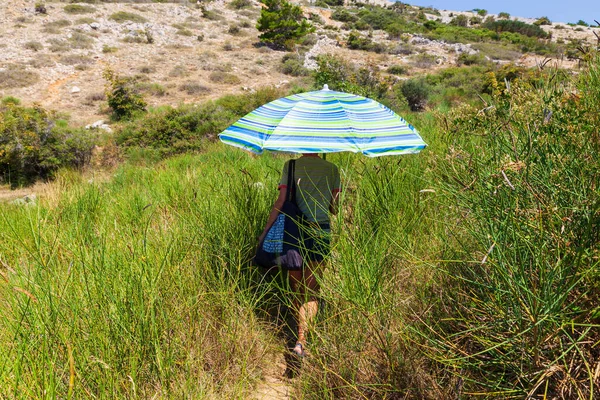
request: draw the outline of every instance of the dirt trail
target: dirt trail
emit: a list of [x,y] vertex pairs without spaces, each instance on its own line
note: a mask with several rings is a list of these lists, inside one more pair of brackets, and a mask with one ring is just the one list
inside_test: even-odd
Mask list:
[[285,376],[286,368],[286,362],[283,354],[279,354],[276,359],[273,360],[273,368],[265,373],[265,379],[257,388],[255,393],[250,398],[253,400],[288,400],[291,398],[292,386],[289,381]]

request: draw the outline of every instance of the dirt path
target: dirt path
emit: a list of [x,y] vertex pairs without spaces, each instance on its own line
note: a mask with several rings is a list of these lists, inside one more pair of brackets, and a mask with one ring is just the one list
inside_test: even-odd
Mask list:
[[265,380],[258,386],[256,391],[250,398],[253,400],[288,400],[291,398],[292,386],[288,378],[285,377],[286,365],[284,354],[280,353],[273,361],[273,368],[265,373]]

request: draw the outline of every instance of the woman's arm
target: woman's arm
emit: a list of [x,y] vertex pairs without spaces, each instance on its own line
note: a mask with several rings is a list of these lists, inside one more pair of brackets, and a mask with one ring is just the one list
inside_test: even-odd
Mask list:
[[287,193],[287,187],[281,187],[279,190],[279,195],[273,206],[268,218],[265,228],[261,235],[259,237],[259,243],[265,237],[268,231],[276,220],[283,205],[286,199]]

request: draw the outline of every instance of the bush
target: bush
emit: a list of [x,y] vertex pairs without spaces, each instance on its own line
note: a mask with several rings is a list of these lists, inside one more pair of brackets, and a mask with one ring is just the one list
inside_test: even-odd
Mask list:
[[468,65],[466,66],[475,65],[484,65],[489,63],[489,62],[482,54],[478,53],[474,54],[463,53],[458,56],[457,60],[457,64],[460,65]]
[[246,8],[251,8],[252,6],[252,1],[250,0],[232,0],[229,5],[234,9],[239,10]]
[[508,19],[510,18],[510,14],[506,12],[501,12],[498,14],[498,18],[503,19]]
[[[590,59],[591,66],[571,83],[559,70],[535,75],[536,85],[514,83],[510,89],[496,92],[487,111],[469,107],[443,117],[451,123],[445,129],[446,146],[451,150],[445,159],[444,192],[460,211],[449,225],[458,224],[448,234],[454,236],[461,231],[457,252],[452,259],[462,258],[465,262],[445,263],[443,287],[449,298],[439,303],[444,323],[436,312],[433,325],[426,325],[433,339],[427,343],[439,349],[430,357],[443,363],[449,371],[458,371],[465,384],[464,391],[492,398],[598,398],[597,369],[579,367],[594,364],[597,359],[600,320],[598,303],[599,289],[598,257],[600,252],[599,174],[598,108],[600,104],[600,58]],[[557,366],[551,374],[548,367],[553,365]],[[578,96],[571,94],[576,87]]]
[[114,13],[108,18],[116,22],[121,23],[127,22],[142,23],[147,22],[147,19],[140,15],[123,11],[119,11],[121,12]]
[[64,65],[89,64],[92,64],[95,60],[87,56],[75,54],[69,54],[67,55],[61,56],[58,61],[60,63]]
[[186,92],[189,95],[200,95],[210,93],[210,88],[193,81],[189,81],[184,83],[179,86],[179,90]]
[[387,48],[384,44],[377,42],[373,42],[370,38],[362,36],[358,31],[352,31],[348,37],[347,42],[347,47],[351,49],[357,50],[361,50],[372,51],[377,53],[381,53],[386,52]]
[[347,92],[380,100],[386,96],[390,83],[387,79],[382,79],[379,75],[378,67],[373,65],[368,65],[364,67],[358,68],[346,61],[345,59],[329,55],[321,55],[317,57],[318,67],[314,74],[315,78],[315,85],[320,89],[324,84],[328,84],[330,89]]
[[291,4],[285,0],[265,0],[266,8],[261,8],[261,15],[257,22],[256,28],[262,33],[259,37],[261,42],[266,43],[280,49],[290,49],[303,37],[316,29],[304,18],[302,10],[299,6]]
[[334,11],[331,15],[331,19],[342,22],[350,23],[355,22],[359,19],[358,18],[355,13],[351,12],[348,10],[344,8],[339,8]]
[[160,97],[165,96],[167,92],[164,86],[158,83],[150,82],[140,82],[135,84],[135,90],[145,94],[148,94],[152,96]]
[[38,51],[43,49],[43,45],[39,42],[35,41],[31,41],[29,42],[28,42],[23,46],[27,49],[32,50],[37,52]]
[[544,16],[535,21],[534,24],[535,25],[539,26],[544,25],[551,25],[552,23],[549,19],[549,18]]
[[36,3],[34,9],[35,13],[40,14],[47,14],[47,9],[44,3]]
[[469,19],[466,15],[460,14],[455,17],[450,21],[450,25],[458,26],[463,27],[467,27],[469,23]]
[[71,25],[71,22],[65,19],[60,19],[62,20],[52,21],[45,24],[44,25],[42,31],[45,33],[56,34],[60,33],[61,28],[63,28]]
[[0,101],[0,104],[3,105],[7,106],[8,105],[20,105],[21,101],[17,98],[12,96],[5,96],[7,97],[3,97]]
[[400,87],[402,95],[403,95],[412,111],[420,111],[424,110],[430,93],[430,89],[423,79],[411,79],[403,82]]
[[235,75],[225,72],[218,71],[214,71],[209,75],[209,79],[213,82],[215,83],[233,85],[238,84],[241,82],[239,78]]
[[39,74],[33,71],[25,70],[20,66],[11,64],[6,68],[4,70],[0,70],[0,89],[16,88],[23,87],[31,86],[39,80]]
[[84,5],[76,4],[71,4],[64,7],[64,11],[69,14],[80,14],[93,13],[97,10],[93,7]]
[[55,171],[62,167],[82,167],[88,164],[95,144],[95,140],[90,132],[85,130],[69,128],[63,123],[59,123],[56,113],[45,110],[39,107],[22,107],[12,101],[2,101],[0,108],[0,181],[8,183],[13,187],[29,184],[40,178],[50,178]]
[[434,55],[426,53],[421,53],[414,56],[413,56],[411,61],[412,65],[418,68],[427,69],[435,65],[436,65],[436,59]]
[[118,51],[118,49],[117,47],[113,47],[106,44],[104,44],[102,50],[102,52],[106,54],[107,53],[113,53],[117,51]]
[[227,95],[217,100],[194,106],[190,105],[185,105],[175,108],[169,107],[147,114],[142,118],[124,125],[122,129],[117,133],[117,144],[125,149],[146,148],[153,149],[162,157],[201,149],[205,140],[215,139],[218,134],[238,119],[259,106],[280,97],[282,93],[275,89],[265,88],[251,94],[235,95]]
[[504,20],[490,21],[486,20],[483,25],[484,28],[497,32],[510,32],[522,34],[530,37],[547,38],[548,34],[541,28],[539,26],[525,23],[520,21],[512,20]]
[[283,74],[294,76],[304,76],[309,75],[310,71],[304,67],[304,58],[295,54],[286,54],[282,59],[279,69]]
[[398,75],[404,75],[408,74],[408,67],[401,65],[393,65],[389,67],[388,66],[387,72],[391,74]]
[[135,92],[134,87],[135,81],[131,78],[124,78],[117,75],[110,69],[106,69],[102,75],[107,80],[106,91],[105,89],[108,104],[113,114],[114,120],[125,120],[130,118],[135,114],[146,111],[146,103],[141,95]]

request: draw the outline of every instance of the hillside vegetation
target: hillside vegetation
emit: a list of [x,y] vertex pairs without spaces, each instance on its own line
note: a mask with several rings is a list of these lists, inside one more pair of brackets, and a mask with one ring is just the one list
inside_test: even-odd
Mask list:
[[[327,156],[342,172],[341,212],[332,219],[333,253],[321,279],[320,310],[309,338],[309,355],[300,364],[287,359],[289,397],[307,399],[597,398],[600,394],[600,307],[600,169],[599,160],[600,57],[594,48],[581,47],[579,70],[561,69],[549,62],[533,68],[487,60],[482,52],[523,51],[523,45],[545,52],[562,51],[559,44],[494,23],[502,31],[421,17],[437,11],[398,6],[335,8],[331,17],[340,27],[326,29],[344,34],[346,50],[355,54],[383,54],[394,49],[414,51],[413,33],[426,40],[454,37],[480,47],[479,53],[462,52],[451,66],[438,69],[435,56],[424,52],[383,64],[370,60],[359,62],[342,54],[318,54],[311,73],[297,57],[311,47],[300,38],[295,52],[281,52],[281,65],[299,79],[278,88],[270,85],[178,106],[148,104],[149,93],[140,90],[140,80],[121,71],[105,69],[103,105],[112,131],[72,127],[65,114],[5,96],[0,106],[0,180],[18,188],[40,178],[50,182],[36,201],[0,202],[0,398],[259,398],[258,390],[269,378],[284,381],[276,367],[287,351],[292,301],[288,283],[278,271],[262,271],[250,262],[273,200],[286,155],[268,153],[259,157],[219,143],[217,134],[244,114],[275,98],[328,85],[332,88],[369,96],[398,112],[417,128],[429,146],[418,155],[374,158],[344,152]],[[108,5],[99,2],[69,6],[69,13],[86,13]]]

